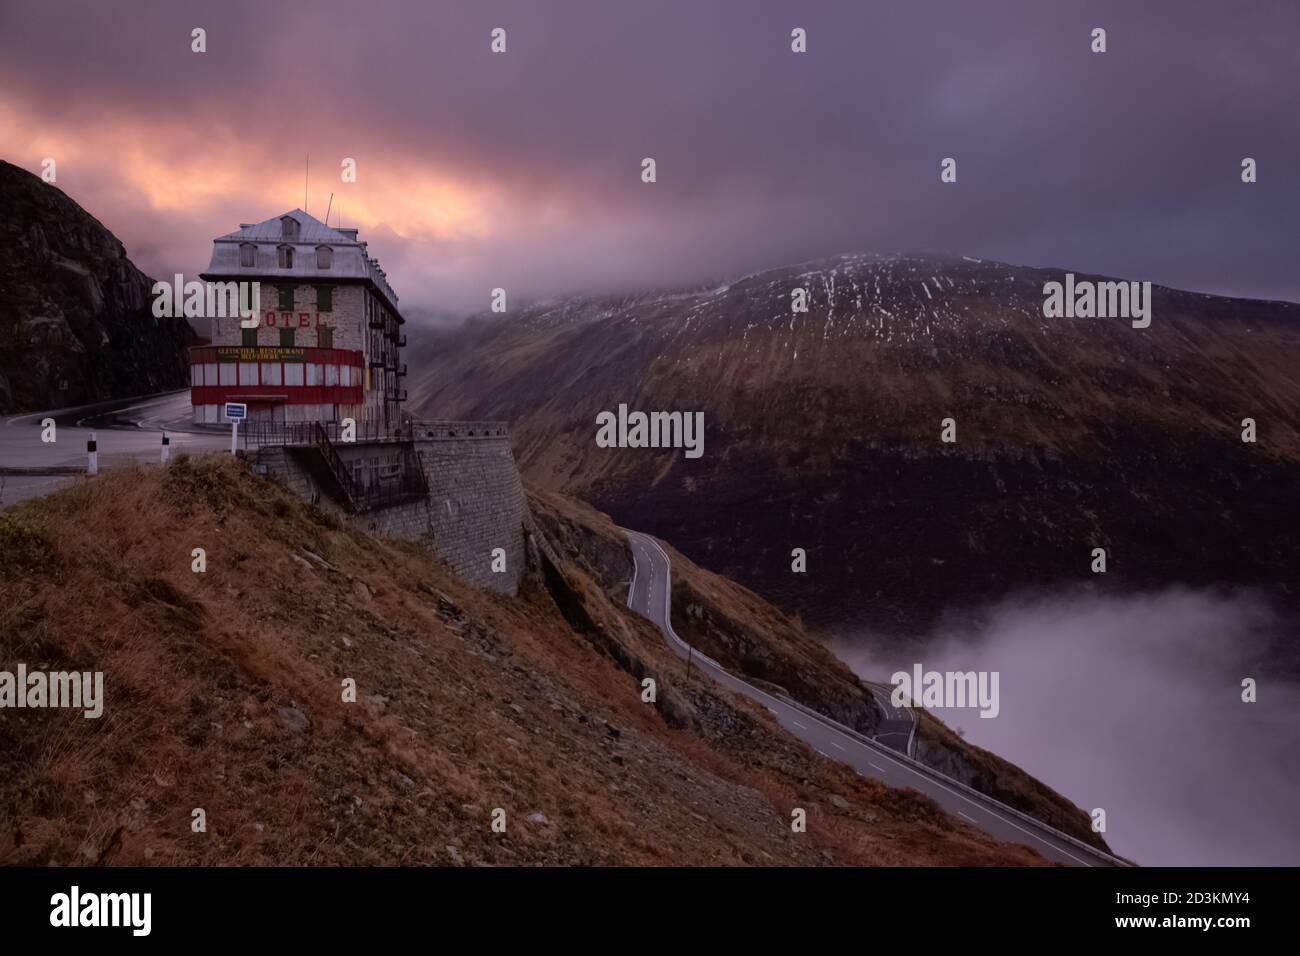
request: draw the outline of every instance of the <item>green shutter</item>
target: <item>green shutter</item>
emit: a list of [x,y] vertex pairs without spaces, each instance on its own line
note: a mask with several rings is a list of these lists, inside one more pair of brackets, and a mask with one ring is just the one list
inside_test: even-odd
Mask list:
[[295,295],[295,286],[291,285],[281,285],[278,287],[279,295],[279,303],[278,307],[280,311],[293,311],[295,307],[294,301]]
[[317,288],[317,311],[322,312],[332,312],[332,286],[324,285],[319,285]]
[[280,347],[287,348],[291,348],[295,346],[295,328],[281,328],[279,331],[279,341]]
[[241,347],[249,348],[253,348],[257,347],[258,330],[255,328],[241,328]]

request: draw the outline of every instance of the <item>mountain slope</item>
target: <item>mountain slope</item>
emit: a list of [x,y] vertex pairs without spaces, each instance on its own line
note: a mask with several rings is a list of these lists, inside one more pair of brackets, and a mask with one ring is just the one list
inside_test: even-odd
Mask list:
[[[652,625],[610,598],[576,559],[548,576],[531,575],[517,599],[474,590],[415,546],[374,538],[344,527],[226,456],[177,458],[166,467],[118,468],[0,516],[0,669],[103,671],[105,710],[97,721],[67,710],[6,710],[0,721],[0,864],[923,864],[1036,864],[1043,860],[1024,848],[1002,844],[944,814],[916,792],[886,788],[818,755],[780,732],[765,711],[695,678],[688,683]],[[808,810],[808,833],[791,833],[793,807]],[[656,677],[659,699],[643,703],[640,680]],[[194,547],[206,548],[207,571],[191,570]],[[342,681],[356,680],[356,703],[342,700]],[[496,808],[505,810],[506,833],[490,829]],[[195,808],[205,810],[206,833],[191,829]]]
[[[671,611],[675,631],[692,645],[751,683],[792,699],[870,736],[877,734],[880,712],[871,694],[849,668],[795,622],[744,587],[699,567],[665,543],[673,571]],[[1092,831],[1089,816],[1065,797],[997,755],[969,744],[927,712],[918,708],[917,756],[922,762],[1091,845],[1110,852],[1102,836]],[[536,492],[530,495],[530,508],[551,540],[557,542],[612,599],[622,602],[628,593],[631,558],[626,534],[603,515],[578,501],[554,493]]]
[[[576,494],[628,525],[670,540],[691,559],[752,588],[822,630],[923,634],[944,608],[983,603],[1018,588],[1098,583],[1144,585],[1171,582],[1259,585],[1285,601],[1295,601],[1292,569],[1300,560],[1300,539],[1278,516],[1289,513],[1300,472],[1300,305],[1221,298],[1155,287],[1151,328],[1135,330],[1125,319],[1048,319],[1042,315],[1043,285],[1064,273],[974,260],[908,256],[849,256],[752,275],[716,288],[665,294],[571,300],[534,306],[499,321],[479,320],[431,339],[412,388],[413,403],[427,416],[511,419],[518,460],[532,483]],[[624,402],[633,410],[704,411],[706,434],[703,457],[689,460],[678,450],[597,448],[595,416]],[[1104,580],[1089,573],[1093,547],[1106,548],[1110,565]],[[791,289],[808,289],[809,312],[791,313]],[[791,550],[807,549],[808,573],[791,573]],[[956,419],[957,443],[940,442],[941,420]],[[1257,421],[1258,443],[1241,442],[1242,418]]]
[[0,160],[0,413],[63,407],[184,387],[188,382],[186,348],[197,339],[184,318],[155,318],[152,313],[152,281],[131,263],[117,238],[58,188],[15,166]]

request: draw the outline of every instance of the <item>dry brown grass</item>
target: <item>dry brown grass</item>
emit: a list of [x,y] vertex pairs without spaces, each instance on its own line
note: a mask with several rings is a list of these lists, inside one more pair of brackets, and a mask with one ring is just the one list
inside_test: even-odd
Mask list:
[[[166,469],[121,468],[20,507],[0,521],[0,668],[103,670],[106,708],[99,721],[68,712],[17,710],[0,713],[0,864],[189,864],[1016,864],[1042,861],[945,817],[925,798],[863,780],[779,733],[765,713],[698,681],[684,682],[651,626],[617,606],[584,571],[571,567],[565,576],[595,631],[576,631],[536,577],[513,599],[473,590],[415,546],[368,537],[299,502],[225,456],[176,460]],[[677,719],[642,702],[629,662],[659,676]],[[809,809],[809,833],[790,834],[790,807]],[[490,832],[494,807],[507,810],[508,833]],[[340,681],[356,679],[359,702],[343,703]],[[195,547],[207,549],[207,573],[190,570]],[[191,810],[207,813],[207,833],[191,832]]]
[[[699,566],[665,543],[673,565],[673,626],[682,637],[735,672],[777,688],[814,709],[871,733],[875,722],[862,715],[868,697],[849,668],[794,620],[743,586]],[[1005,759],[965,741],[929,713],[918,709],[920,757],[928,764],[1008,804],[1101,849],[1109,849],[1100,836],[1092,832],[1087,814],[1065,797]],[[581,502],[554,492],[531,491],[534,511],[551,510],[581,537],[585,554],[617,553],[622,562],[630,561],[623,534],[609,517]],[[611,580],[606,590],[613,590],[617,583]]]

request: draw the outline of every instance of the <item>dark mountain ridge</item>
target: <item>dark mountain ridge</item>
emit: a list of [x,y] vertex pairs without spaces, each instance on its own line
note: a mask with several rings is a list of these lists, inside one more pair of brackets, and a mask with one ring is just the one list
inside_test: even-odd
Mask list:
[[[513,421],[517,456],[531,482],[582,496],[623,524],[661,535],[704,566],[739,581],[826,631],[870,629],[896,635],[924,633],[943,608],[984,603],[1018,589],[1077,585],[1143,587],[1173,583],[1258,586],[1283,602],[1295,602],[1293,570],[1300,560],[1292,497],[1300,477],[1300,305],[1219,297],[1154,286],[1151,327],[1137,330],[1124,318],[1046,318],[1043,285],[1065,273],[958,257],[843,256],[761,273],[707,290],[561,300],[534,306],[499,321],[480,320],[430,339],[412,389],[413,406],[431,417],[503,418]],[[679,450],[597,448],[595,417],[624,403],[634,409],[705,412],[704,457],[688,461]],[[1107,550],[1107,575],[1091,574],[1092,548]],[[791,549],[807,549],[808,573],[791,572]],[[807,289],[809,312],[792,313],[791,290]],[[956,443],[940,441],[944,418],[956,420]],[[1254,418],[1258,441],[1242,442],[1244,418]]]

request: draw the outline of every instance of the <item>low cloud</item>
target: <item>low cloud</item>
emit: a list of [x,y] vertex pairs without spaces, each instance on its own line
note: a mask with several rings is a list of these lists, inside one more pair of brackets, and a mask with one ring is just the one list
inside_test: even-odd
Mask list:
[[[981,719],[974,710],[934,711],[969,741],[1009,759],[1086,809],[1106,809],[1108,843],[1118,852],[1146,865],[1295,865],[1300,862],[1300,820],[1294,809],[1300,798],[1300,683],[1276,654],[1283,624],[1264,601],[1248,595],[1230,596],[1177,589],[1127,597],[1068,596],[1009,601],[989,611],[974,627],[944,629],[920,649],[890,652],[882,641],[840,642],[834,650],[861,675],[880,680],[919,661],[928,670],[999,670],[1002,708],[997,719]],[[1241,702],[1241,680],[1257,679],[1258,703]]]

